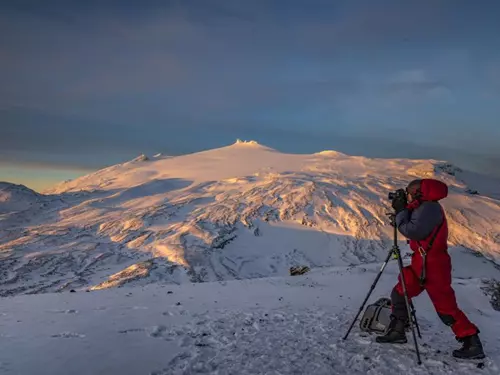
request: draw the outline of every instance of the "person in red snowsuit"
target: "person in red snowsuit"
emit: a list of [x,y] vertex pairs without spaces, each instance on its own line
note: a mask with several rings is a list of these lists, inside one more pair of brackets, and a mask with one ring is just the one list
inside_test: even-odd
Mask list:
[[[458,306],[452,284],[452,266],[447,244],[448,236],[448,228],[446,216],[444,210],[438,201],[448,196],[448,186],[442,182],[434,179],[419,179],[411,182],[406,189],[407,200],[404,196],[393,201],[392,205],[396,212],[395,223],[400,233],[409,239],[409,244],[413,252],[410,265],[403,269],[409,299],[417,296],[426,290],[442,322],[451,328],[457,340],[463,343],[463,348],[453,351],[453,356],[460,358],[483,358],[484,354],[482,345],[478,335],[480,330],[472,323]],[[376,341],[382,343],[406,343],[405,327],[408,323],[408,316],[400,275],[398,281],[391,294],[392,308],[391,322],[387,334],[377,337]]]

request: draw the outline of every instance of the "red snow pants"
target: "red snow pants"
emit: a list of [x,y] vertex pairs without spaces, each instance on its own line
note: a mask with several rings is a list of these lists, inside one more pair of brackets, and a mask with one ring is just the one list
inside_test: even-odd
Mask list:
[[[461,338],[475,334],[479,332],[478,328],[474,325],[458,307],[454,291],[451,285],[452,281],[451,273],[452,269],[451,259],[447,251],[430,251],[427,256],[426,263],[426,278],[423,288],[420,284],[420,277],[422,268],[423,260],[422,256],[417,252],[413,253],[411,264],[403,268],[403,272],[409,299],[417,296],[425,290],[426,290],[433,304],[436,311],[443,323],[450,327],[457,338]],[[394,315],[398,315],[396,310],[399,310],[399,315],[406,314],[403,318],[407,318],[406,305],[404,299],[404,294],[401,282],[401,276],[399,275],[397,284],[394,288],[392,297]]]

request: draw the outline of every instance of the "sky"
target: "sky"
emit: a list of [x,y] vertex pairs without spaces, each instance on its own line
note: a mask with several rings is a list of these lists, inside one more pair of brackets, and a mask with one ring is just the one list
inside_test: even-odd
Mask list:
[[0,3],[0,180],[22,183],[39,190],[99,168],[131,159],[142,153],[178,155],[231,144],[238,138],[251,139],[284,152],[306,153],[332,149],[351,154],[378,157],[436,158],[453,161],[462,167],[499,175],[500,146],[500,2],[496,1],[438,0],[402,1],[259,0],[137,1],[17,1]]

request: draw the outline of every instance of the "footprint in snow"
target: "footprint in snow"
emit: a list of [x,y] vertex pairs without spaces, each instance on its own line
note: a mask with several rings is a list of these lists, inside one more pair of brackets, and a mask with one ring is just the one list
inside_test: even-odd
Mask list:
[[161,337],[163,334],[167,329],[165,326],[161,325],[157,326],[153,326],[149,331],[149,336],[152,337],[156,338],[157,337]]
[[86,336],[83,334],[81,334],[73,332],[62,332],[64,333],[55,334],[50,337],[57,338],[83,338]]
[[354,340],[360,344],[372,344],[373,342],[374,341],[369,338],[365,337],[358,337]]
[[54,313],[60,313],[71,314],[78,313],[78,311],[73,309],[69,309],[67,310],[49,310],[49,312]]
[[130,328],[132,329],[128,329],[117,331],[120,333],[126,333],[137,332],[141,332],[145,331],[145,329],[139,328]]

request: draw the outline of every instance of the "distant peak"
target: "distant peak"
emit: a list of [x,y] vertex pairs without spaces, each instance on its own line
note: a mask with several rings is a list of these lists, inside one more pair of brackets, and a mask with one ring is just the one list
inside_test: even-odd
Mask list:
[[262,146],[257,141],[253,140],[248,141],[242,140],[238,138],[235,143],[235,145],[240,145],[257,146]]
[[317,152],[316,155],[333,156],[344,156],[346,155],[342,153],[334,150],[322,150],[324,151]]
[[243,147],[256,149],[272,151],[276,151],[274,149],[261,144],[258,142],[254,140],[245,141],[238,138],[234,144],[233,145],[233,146],[238,147]]
[[37,195],[37,193],[33,190],[22,184],[17,184],[8,182],[0,181],[0,191],[10,191],[25,192],[30,194]]

